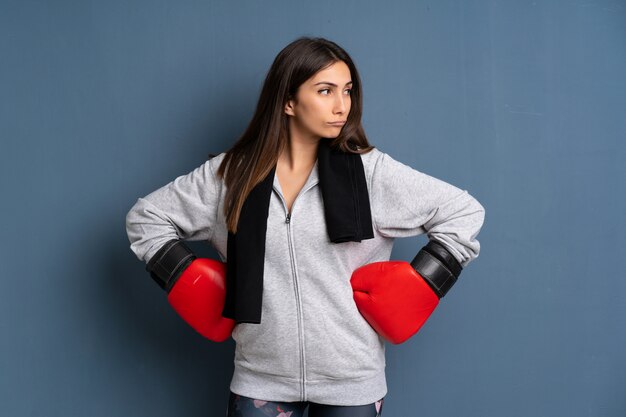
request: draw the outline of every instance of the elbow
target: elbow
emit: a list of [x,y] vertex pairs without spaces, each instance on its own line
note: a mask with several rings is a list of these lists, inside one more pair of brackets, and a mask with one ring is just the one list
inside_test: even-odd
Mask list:
[[467,251],[467,258],[463,260],[463,265],[464,267],[479,256],[481,247],[477,237],[483,227],[485,218],[485,209],[483,205],[474,198],[473,201],[474,208],[472,216],[472,229],[468,240]]
[[138,201],[130,208],[125,217],[125,225],[126,231],[129,237],[129,239],[132,233],[133,227],[136,223],[137,217]]
[[143,231],[139,219],[140,219],[138,203],[137,201],[127,213],[125,217],[125,228],[128,240],[130,244],[130,248],[131,250],[139,260],[143,259],[142,253],[140,252],[139,247],[143,238]]
[[478,230],[483,226],[485,218],[485,209],[483,205],[477,200],[474,197],[474,203],[476,207],[476,215],[477,221],[476,219]]
[[486,210],[482,204],[477,199],[472,196],[470,196],[466,210],[464,231],[456,236],[460,238],[461,247],[459,249],[460,255],[460,262],[463,268],[464,268],[479,256],[481,247],[479,240],[477,238],[484,224]]

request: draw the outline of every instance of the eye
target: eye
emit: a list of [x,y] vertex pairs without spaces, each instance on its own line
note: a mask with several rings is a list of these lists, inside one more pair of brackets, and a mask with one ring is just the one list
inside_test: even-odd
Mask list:
[[[319,93],[325,92],[323,91],[329,92],[332,90],[328,88],[327,88],[325,89],[318,90],[318,94]],[[344,91],[347,91],[347,95],[350,95],[352,90],[353,89],[348,89]],[[323,94],[326,95],[328,94]]]

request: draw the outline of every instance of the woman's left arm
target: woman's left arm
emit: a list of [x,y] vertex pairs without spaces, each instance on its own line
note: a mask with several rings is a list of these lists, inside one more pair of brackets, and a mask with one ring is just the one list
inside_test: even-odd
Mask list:
[[352,272],[351,283],[357,308],[373,328],[386,339],[395,344],[402,343],[418,331],[430,316],[440,301],[456,282],[463,268],[479,255],[480,245],[476,238],[483,224],[485,211],[482,205],[466,191],[441,180],[418,171],[381,152],[372,171],[370,196],[373,221],[376,229],[381,235],[392,238],[412,236],[427,233],[429,241],[417,254],[412,261],[383,261],[366,264]]
[[485,208],[467,191],[417,170],[394,159],[382,151],[372,173],[371,197],[373,221],[378,232],[383,236],[396,238],[414,236],[426,233],[429,239],[441,244],[451,253],[463,268],[479,255],[480,245],[477,236],[484,222]]

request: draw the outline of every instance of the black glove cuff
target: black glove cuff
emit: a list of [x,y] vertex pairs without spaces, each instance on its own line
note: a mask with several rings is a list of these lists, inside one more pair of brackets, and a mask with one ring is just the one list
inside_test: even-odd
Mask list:
[[447,249],[437,242],[432,240],[420,250],[411,263],[411,265],[425,280],[437,295],[440,299],[445,295],[456,282],[462,270],[462,266]]
[[181,240],[174,239],[165,243],[153,256],[147,264],[146,269],[161,288],[163,288],[168,294],[178,278],[191,262],[197,258],[187,245]]
[[425,245],[423,249],[427,251],[431,254],[439,259],[450,271],[457,279],[463,269],[461,265],[451,253],[440,243],[434,240],[430,240],[427,245]]

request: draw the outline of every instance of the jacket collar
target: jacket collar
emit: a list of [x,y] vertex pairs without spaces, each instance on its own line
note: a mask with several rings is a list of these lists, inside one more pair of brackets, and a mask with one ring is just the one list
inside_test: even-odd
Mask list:
[[[319,177],[318,168],[319,164],[317,159],[311,171],[307,180],[303,186],[301,192],[303,192],[309,188],[319,183]],[[279,180],[277,175],[274,175],[273,184],[273,189],[278,192],[283,196],[285,196],[280,185]]]

